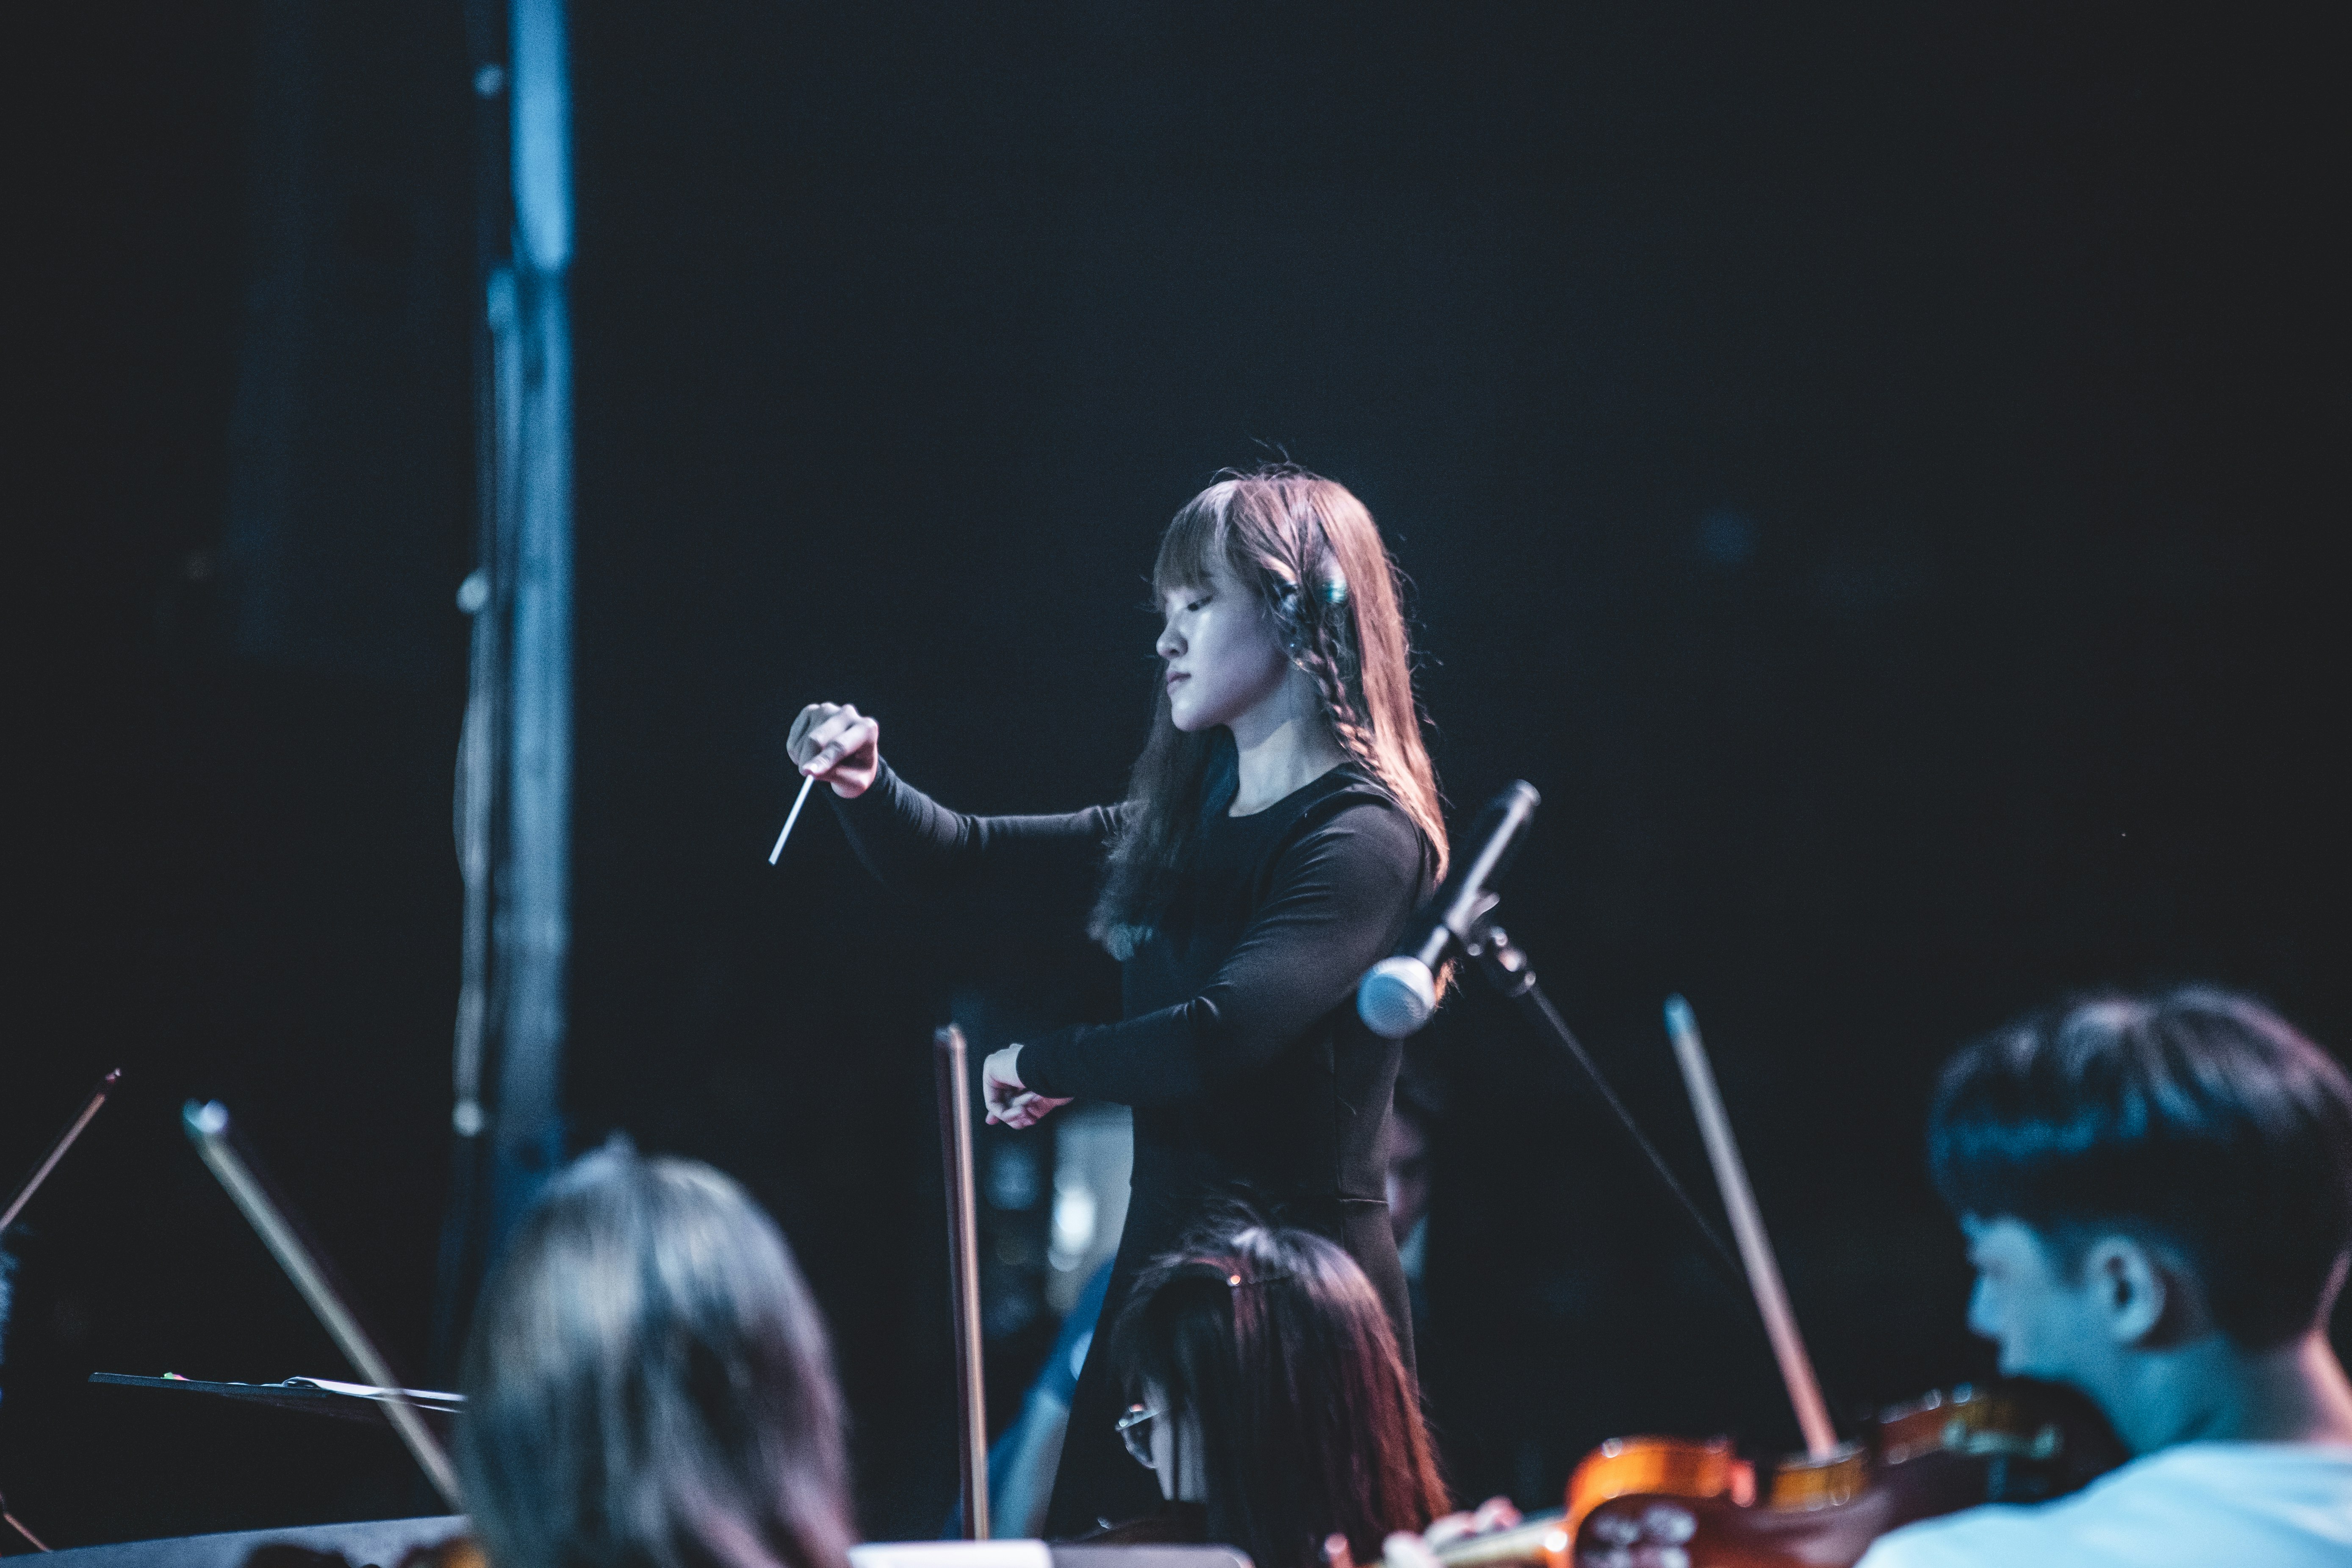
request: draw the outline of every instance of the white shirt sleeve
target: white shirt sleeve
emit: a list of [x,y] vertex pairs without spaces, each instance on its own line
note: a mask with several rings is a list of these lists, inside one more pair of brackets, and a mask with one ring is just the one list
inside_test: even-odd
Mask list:
[[2346,1568],[2352,1563],[2352,1448],[2284,1444],[2202,1443],[2182,1446],[2136,1460],[2074,1496],[2038,1505],[1992,1504],[1906,1526],[1875,1542],[1856,1568],[2210,1568],[2260,1563],[2265,1568]]

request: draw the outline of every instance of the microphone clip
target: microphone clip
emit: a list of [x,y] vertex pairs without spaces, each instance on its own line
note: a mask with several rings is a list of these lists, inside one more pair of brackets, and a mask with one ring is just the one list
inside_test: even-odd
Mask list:
[[1374,965],[1359,984],[1358,1014],[1374,1033],[1400,1039],[1423,1028],[1436,1009],[1440,974],[1452,953],[1476,956],[1491,932],[1500,882],[1541,801],[1536,790],[1524,781],[1515,781],[1487,804],[1468,838],[1472,851],[1460,860],[1434,898],[1416,917],[1398,952]]

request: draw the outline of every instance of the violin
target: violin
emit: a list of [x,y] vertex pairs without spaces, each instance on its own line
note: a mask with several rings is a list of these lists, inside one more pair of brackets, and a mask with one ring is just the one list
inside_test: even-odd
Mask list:
[[1612,1439],[1588,1455],[1570,1479],[1565,1513],[1554,1524],[1558,1551],[1545,1553],[1552,1568],[1852,1568],[1877,1537],[1907,1523],[1988,1502],[2035,1502],[2064,1495],[2123,1462],[2123,1448],[2087,1398],[2060,1385],[2007,1382],[1979,1387],[1964,1385],[1881,1414],[1861,1441],[1845,1444],[1824,1460],[1802,1455],[1763,1468],[1736,1457],[1727,1438],[1702,1443],[1655,1437]]
[[1433,1553],[1444,1568],[1851,1568],[1877,1536],[1910,1522],[1987,1502],[2036,1502],[2066,1494],[2123,1462],[2122,1447],[2088,1399],[2069,1387],[2019,1380],[1958,1387],[1886,1410],[1868,1424],[1864,1440],[1843,1444],[1826,1460],[1801,1455],[1763,1466],[1738,1456],[1728,1437],[1700,1440],[1652,1436],[1611,1439],[1585,1457],[1569,1479],[1564,1508],[1504,1531],[1452,1542]]
[[1443,1568],[1491,1568],[1541,1563],[1547,1568],[1852,1568],[1878,1536],[1910,1522],[1990,1501],[2036,1502],[2072,1492],[2125,1460],[2123,1447],[2088,1398],[2063,1385],[2012,1381],[1957,1388],[1880,1413],[1857,1440],[1841,1441],[1831,1425],[1689,1007],[1678,996],[1668,1000],[1666,1021],[1748,1277],[1807,1444],[1807,1453],[1762,1466],[1739,1457],[1728,1437],[1697,1440],[1649,1436],[1610,1439],[1584,1458],[1569,1480],[1563,1510],[1507,1531],[1451,1543],[1434,1552]]

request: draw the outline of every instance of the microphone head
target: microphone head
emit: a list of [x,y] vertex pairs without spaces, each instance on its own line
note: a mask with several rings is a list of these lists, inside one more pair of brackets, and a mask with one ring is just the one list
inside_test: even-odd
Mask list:
[[1434,978],[1429,964],[1410,956],[1391,956],[1375,964],[1360,981],[1358,993],[1359,1016],[1374,1033],[1388,1038],[1400,1039],[1413,1034],[1427,1024],[1437,1004]]

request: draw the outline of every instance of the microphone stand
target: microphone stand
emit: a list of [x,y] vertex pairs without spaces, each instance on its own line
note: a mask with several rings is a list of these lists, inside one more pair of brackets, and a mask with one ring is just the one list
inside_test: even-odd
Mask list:
[[1576,1066],[1706,1244],[1708,1259],[1738,1292],[1747,1292],[1748,1282],[1728,1246],[1677,1178],[1546,995],[1524,950],[1515,944],[1489,910],[1480,913],[1461,942],[1463,952],[1476,962],[1494,987],[1515,1004],[1538,1034],[1551,1042]]

